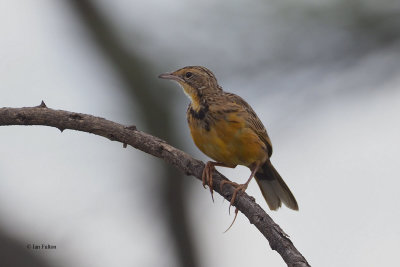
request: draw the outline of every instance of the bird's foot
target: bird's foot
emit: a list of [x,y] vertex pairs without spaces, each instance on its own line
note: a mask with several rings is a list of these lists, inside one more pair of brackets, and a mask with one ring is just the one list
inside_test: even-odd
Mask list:
[[230,211],[230,207],[233,205],[238,193],[240,192],[241,193],[245,192],[246,188],[247,190],[248,185],[247,183],[245,184],[239,184],[235,189],[232,196],[229,207],[229,213]]
[[203,170],[202,176],[202,180],[203,186],[205,189],[207,184],[209,188],[211,195],[213,201],[214,203],[213,192],[213,180],[212,176],[213,172],[215,169],[214,164],[211,162],[207,162]]
[[[229,208],[229,212],[230,214],[230,209],[232,205],[233,205],[237,195],[239,192],[243,192],[247,189],[248,185],[248,183],[243,184],[239,184],[231,181],[225,180],[223,180],[220,184],[220,189],[222,192],[222,189],[225,184],[229,184],[235,187],[230,203]],[[235,210],[235,220],[237,215],[237,210]]]
[[[237,195],[240,192],[245,192],[248,186],[248,183],[242,184],[238,184],[234,182],[228,181],[225,181],[221,182],[221,188],[226,183],[228,183],[235,187],[230,203],[228,210],[229,215],[230,213],[230,209],[232,205],[233,205]],[[239,211],[237,207],[235,209],[235,213],[234,218],[231,224],[228,228],[224,233],[226,233],[233,225],[237,217]]]
[[227,180],[223,180],[222,182],[221,180],[220,187],[221,192],[223,190],[223,186],[226,184],[229,184],[236,188],[241,185],[239,184],[238,183]]

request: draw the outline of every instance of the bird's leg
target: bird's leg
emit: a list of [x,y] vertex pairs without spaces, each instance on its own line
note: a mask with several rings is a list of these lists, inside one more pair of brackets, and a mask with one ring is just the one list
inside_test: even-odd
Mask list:
[[[259,169],[261,165],[261,163],[257,163],[254,169],[253,169],[249,178],[245,184],[239,184],[229,181],[222,181],[221,184],[221,192],[222,190],[222,186],[226,183],[228,183],[235,187],[236,187],[232,196],[229,207],[229,214],[230,212],[230,208],[233,204],[235,200],[236,196],[239,191],[243,192],[247,189],[248,185],[254,176],[255,174]],[[233,225],[237,217],[239,211],[237,207],[235,209],[235,216],[231,224],[228,228],[224,233],[226,233]]]
[[236,188],[236,187],[241,186],[237,183],[232,181],[227,180],[223,180],[222,182],[221,180],[220,187],[221,192],[223,188],[223,187],[225,184],[229,184]]
[[[251,169],[251,174],[246,183],[242,184],[238,184],[234,182],[230,181],[222,181],[220,185],[221,191],[224,184],[231,184],[235,188],[230,202],[229,209],[230,212],[230,208],[233,204],[239,191],[242,192],[243,192],[247,189],[248,185],[254,176],[255,174],[259,169],[261,165],[261,163],[259,162],[257,163],[256,163],[255,167]],[[235,210],[235,212],[237,216],[237,212]]]
[[209,187],[212,198],[213,202],[214,201],[213,194],[213,179],[212,177],[214,169],[215,171],[215,166],[227,167],[231,167],[219,162],[214,162],[208,161],[203,169],[202,178],[203,187],[204,187],[205,189],[207,184]]

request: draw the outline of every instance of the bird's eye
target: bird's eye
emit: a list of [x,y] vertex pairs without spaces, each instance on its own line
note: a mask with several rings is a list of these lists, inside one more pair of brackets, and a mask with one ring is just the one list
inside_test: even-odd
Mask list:
[[185,75],[186,78],[188,78],[192,77],[192,73],[190,72],[186,72]]

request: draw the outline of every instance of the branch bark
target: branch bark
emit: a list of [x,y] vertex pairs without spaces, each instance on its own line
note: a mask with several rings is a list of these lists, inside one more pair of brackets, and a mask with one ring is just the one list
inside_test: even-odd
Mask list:
[[[90,115],[47,108],[43,101],[41,105],[36,107],[10,108],[8,107],[0,108],[0,126],[19,125],[38,125],[49,126],[58,128],[61,132],[66,129],[76,130],[102,136],[113,141],[122,142],[124,146],[129,145],[146,153],[162,159],[187,175],[191,175],[201,180],[204,163],[191,157],[190,155],[170,145],[165,141],[141,131],[137,130],[135,126],[126,126],[98,117]],[[237,196],[234,204],[265,237],[268,241],[271,248],[279,253],[288,266],[310,266],[307,261],[295,247],[288,237],[284,232],[260,206],[256,203],[253,198],[244,193]],[[214,190],[226,199],[230,201],[234,188],[228,184],[224,186],[222,192],[220,189],[220,182],[228,179],[216,171],[213,175]]]

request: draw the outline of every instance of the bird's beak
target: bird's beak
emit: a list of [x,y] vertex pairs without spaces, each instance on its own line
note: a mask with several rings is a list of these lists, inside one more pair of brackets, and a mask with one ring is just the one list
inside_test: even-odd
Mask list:
[[158,77],[162,79],[167,79],[176,81],[180,82],[178,81],[183,81],[179,76],[175,75],[172,73],[162,73],[164,74],[160,74]]

